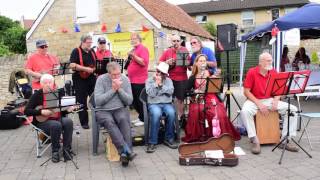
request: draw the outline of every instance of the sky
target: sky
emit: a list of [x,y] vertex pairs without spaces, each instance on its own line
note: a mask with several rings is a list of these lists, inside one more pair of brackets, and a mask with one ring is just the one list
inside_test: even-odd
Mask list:
[[[23,15],[26,19],[35,19],[40,12],[48,1],[49,0],[0,0],[0,5],[1,3],[0,10],[0,15],[6,16],[14,20],[20,20]],[[207,0],[166,0],[169,2],[175,4],[183,4],[193,2],[198,2],[209,1]],[[311,1],[316,1],[320,3],[320,0],[313,0]]]

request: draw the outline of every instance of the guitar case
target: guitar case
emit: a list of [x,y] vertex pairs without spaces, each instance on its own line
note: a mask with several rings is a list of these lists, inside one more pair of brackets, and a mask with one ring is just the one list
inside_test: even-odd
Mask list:
[[[233,154],[229,154],[234,150],[235,144],[235,143],[232,137],[228,134],[223,134],[218,137],[219,138],[213,138],[215,137],[210,138],[206,141],[202,142],[186,143],[179,145],[178,152],[179,150],[179,164],[182,165],[202,165],[223,166],[234,166],[238,165],[239,160],[237,155]],[[206,157],[204,152],[207,150],[222,150],[224,154],[224,158],[216,158]]]

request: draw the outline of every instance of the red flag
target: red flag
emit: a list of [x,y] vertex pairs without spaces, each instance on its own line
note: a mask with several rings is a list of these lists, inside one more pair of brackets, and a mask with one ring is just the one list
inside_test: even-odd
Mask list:
[[107,32],[107,27],[105,23],[104,23],[101,28],[102,33],[103,32]]
[[150,30],[148,28],[143,25],[142,26],[142,31],[144,32],[148,32]]
[[68,29],[64,27],[62,27],[61,30],[62,33],[68,33]]

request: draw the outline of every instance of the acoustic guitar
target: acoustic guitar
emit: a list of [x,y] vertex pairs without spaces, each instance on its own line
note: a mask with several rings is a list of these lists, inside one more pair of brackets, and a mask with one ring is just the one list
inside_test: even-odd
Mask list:
[[[52,111],[52,115],[47,116],[41,115],[36,116],[36,120],[39,122],[44,122],[48,120],[48,119],[54,117],[55,119],[57,111],[58,112],[64,111],[68,111],[66,112],[70,113],[76,112],[80,111],[83,106],[84,105],[76,105],[72,106],[67,106],[60,108],[62,109],[58,108],[46,109]],[[37,106],[35,109],[39,110],[44,109],[43,106]],[[59,118],[61,117],[56,117]]]

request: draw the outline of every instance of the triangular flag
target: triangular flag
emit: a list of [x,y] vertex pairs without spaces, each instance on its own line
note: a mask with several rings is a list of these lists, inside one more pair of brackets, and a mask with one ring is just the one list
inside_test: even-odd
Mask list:
[[144,32],[148,32],[150,30],[148,28],[143,25],[142,26],[142,31]]
[[107,27],[105,23],[104,22],[101,28],[101,32],[107,32]]
[[77,24],[74,24],[74,31],[76,32],[80,32],[80,28],[79,24],[75,23]]
[[121,31],[120,23],[118,23],[116,27],[115,32],[120,33],[118,32],[122,32]]
[[159,37],[164,38],[165,37],[165,33],[160,31],[159,33]]
[[68,29],[64,27],[62,27],[61,30],[62,33],[68,33]]

